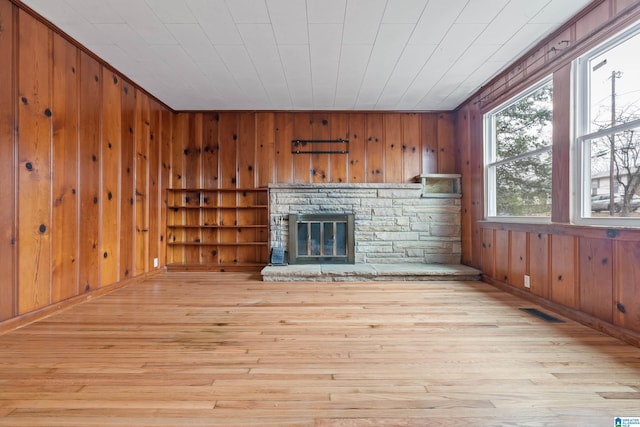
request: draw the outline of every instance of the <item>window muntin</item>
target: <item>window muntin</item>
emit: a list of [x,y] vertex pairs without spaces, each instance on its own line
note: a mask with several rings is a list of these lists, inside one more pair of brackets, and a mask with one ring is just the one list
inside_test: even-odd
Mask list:
[[552,78],[547,78],[508,102],[485,115],[485,132],[487,217],[503,218],[516,217],[527,217],[529,221],[537,218],[548,221],[551,213],[551,178],[552,168],[551,159],[552,137]]
[[637,225],[640,215],[640,81],[640,59],[636,56],[640,48],[640,25],[636,25],[578,59],[576,63],[577,76],[576,95],[577,117],[577,148],[576,186],[579,195],[576,222],[583,223],[621,225]]

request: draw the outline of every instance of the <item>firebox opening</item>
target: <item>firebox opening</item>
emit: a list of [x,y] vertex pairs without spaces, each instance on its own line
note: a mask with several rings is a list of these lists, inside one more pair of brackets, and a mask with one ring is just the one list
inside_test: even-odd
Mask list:
[[320,214],[289,214],[289,264],[354,264],[355,257],[354,250],[354,215],[341,213],[324,213]]

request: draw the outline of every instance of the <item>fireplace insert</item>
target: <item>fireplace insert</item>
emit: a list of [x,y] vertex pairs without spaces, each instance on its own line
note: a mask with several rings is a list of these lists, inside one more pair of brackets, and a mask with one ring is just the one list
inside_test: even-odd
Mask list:
[[345,213],[316,213],[312,214],[289,214],[289,264],[353,264],[355,259],[354,248],[354,214]]

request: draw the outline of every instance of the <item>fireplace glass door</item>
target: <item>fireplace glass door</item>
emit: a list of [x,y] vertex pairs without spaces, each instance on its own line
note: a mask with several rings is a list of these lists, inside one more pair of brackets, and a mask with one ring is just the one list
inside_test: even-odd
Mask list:
[[353,214],[345,214],[328,213],[324,214],[289,214],[289,264],[346,263],[354,263],[354,255],[353,232],[354,223]]

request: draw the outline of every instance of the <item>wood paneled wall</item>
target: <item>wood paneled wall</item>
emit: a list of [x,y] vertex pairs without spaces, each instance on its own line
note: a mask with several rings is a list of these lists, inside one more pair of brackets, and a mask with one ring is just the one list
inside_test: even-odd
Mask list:
[[0,322],[52,306],[62,301],[150,272],[155,257],[163,267],[164,211],[161,207],[163,190],[169,185],[169,176],[173,113],[38,19],[7,0],[0,0],[0,163],[0,293]]
[[[454,113],[288,112],[187,112],[176,114],[174,123],[175,137],[172,153],[172,180],[176,188],[244,188],[264,187],[271,183],[329,183],[408,182],[421,173],[455,173],[455,166]],[[292,154],[292,139],[336,139],[349,139],[349,154]],[[329,144],[318,144],[320,149],[328,149]]]
[[[594,4],[574,21],[568,23],[513,65],[457,110],[456,122],[457,152],[456,160],[462,175],[463,262],[482,269],[488,281],[559,310],[579,320],[635,343],[640,343],[640,242],[640,230],[577,226],[571,224],[570,158],[571,146],[571,61],[581,53],[640,18],[640,4],[626,0],[605,0]],[[483,149],[482,114],[548,74],[553,74],[554,87],[553,148],[553,207],[551,224],[543,225],[484,222]],[[524,288],[524,274],[531,277],[531,288]]]

